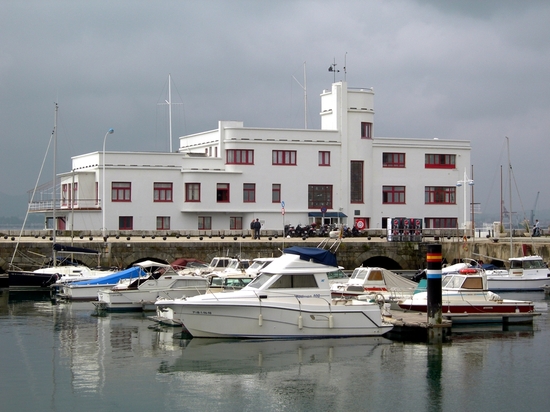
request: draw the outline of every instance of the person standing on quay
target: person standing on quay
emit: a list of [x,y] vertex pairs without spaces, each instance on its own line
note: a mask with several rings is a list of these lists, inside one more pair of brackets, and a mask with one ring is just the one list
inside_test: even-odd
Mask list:
[[254,235],[254,239],[260,239],[260,236],[261,224],[258,218],[257,220],[253,223]]
[[254,238],[255,228],[254,230],[255,221],[253,218],[250,224],[250,236]]

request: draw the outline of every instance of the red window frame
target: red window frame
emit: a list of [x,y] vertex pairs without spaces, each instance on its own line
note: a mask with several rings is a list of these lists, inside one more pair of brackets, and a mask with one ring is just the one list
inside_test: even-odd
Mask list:
[[111,197],[111,202],[131,202],[131,182],[112,182]]
[[211,216],[198,216],[198,230],[211,230],[212,228],[212,224],[211,226],[212,220]]
[[281,201],[281,184],[272,184],[272,203],[280,203]]
[[226,152],[226,164],[245,164],[254,165],[254,150],[248,149],[227,149]]
[[383,167],[388,168],[405,168],[405,153],[391,153],[385,152],[387,153],[383,153]]
[[256,201],[256,195],[255,197],[256,191],[256,185],[253,183],[243,183],[243,202],[246,203],[252,203]]
[[439,218],[425,218],[425,227],[434,229],[441,228],[450,228],[454,229],[458,227],[458,219],[456,218],[445,218],[441,217]]
[[406,186],[383,186],[383,193],[382,204],[406,204]]
[[131,216],[119,216],[119,230],[133,230],[133,217]]
[[186,199],[184,200],[187,202],[200,202],[201,200],[201,184],[199,183],[186,183],[185,186]]
[[230,201],[230,184],[228,183],[218,183],[216,187],[216,199],[217,203],[229,203]]
[[330,166],[330,158],[331,152],[329,151],[319,151],[318,156],[318,165],[321,166]]
[[297,152],[292,150],[272,150],[272,165],[283,165],[287,166],[289,165],[293,166],[297,165]]
[[452,186],[448,187],[434,186],[425,186],[425,204],[456,204],[456,187]]
[[242,230],[243,228],[243,224],[242,226],[243,220],[243,218],[241,217],[230,217],[230,230]]
[[446,169],[456,169],[456,154],[433,154],[425,153],[425,168]]
[[361,138],[364,139],[372,139],[372,123],[370,122],[361,122]]
[[173,202],[173,183],[154,182],[154,191],[153,202]]
[[168,216],[157,216],[156,221],[156,230],[170,230],[170,217]]

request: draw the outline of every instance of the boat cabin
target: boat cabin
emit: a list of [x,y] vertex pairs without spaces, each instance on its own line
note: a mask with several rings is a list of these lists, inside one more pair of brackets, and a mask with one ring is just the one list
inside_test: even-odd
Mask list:
[[474,268],[464,268],[455,273],[450,273],[443,276],[442,281],[442,289],[465,290],[488,290],[487,279],[483,272]]

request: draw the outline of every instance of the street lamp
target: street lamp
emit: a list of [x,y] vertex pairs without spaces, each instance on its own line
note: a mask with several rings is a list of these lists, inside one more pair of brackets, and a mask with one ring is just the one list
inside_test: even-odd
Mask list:
[[470,186],[474,186],[474,180],[468,178],[465,167],[464,174],[464,179],[459,181],[457,181],[456,186],[459,187],[463,186],[464,192],[463,196],[464,200],[464,220],[463,222],[464,226],[464,230],[466,230],[467,212],[467,199],[466,184]]
[[105,222],[106,216],[105,212],[106,204],[106,200],[105,177],[105,146],[107,135],[114,133],[114,129],[110,128],[105,135],[103,145],[103,153],[102,160],[103,158],[102,173],[102,201],[101,205],[102,209],[102,235],[104,239],[106,236],[106,220]]

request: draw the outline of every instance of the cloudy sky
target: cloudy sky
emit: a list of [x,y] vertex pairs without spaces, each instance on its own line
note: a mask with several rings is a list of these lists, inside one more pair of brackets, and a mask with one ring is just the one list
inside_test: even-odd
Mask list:
[[[21,195],[34,188],[53,128],[55,101],[59,104],[58,133],[58,172],[70,171],[70,156],[101,150],[107,129],[116,129],[107,141],[107,151],[169,151],[166,104],[168,73],[172,78],[173,112],[173,148],[177,148],[177,136],[216,128],[218,120],[242,120],[247,127],[304,127],[304,66],[307,76],[308,128],[320,128],[320,93],[334,81],[347,80],[349,87],[373,87],[375,92],[375,137],[463,139],[472,141],[476,201],[483,212],[499,213],[501,164],[507,177],[506,135],[509,139],[513,174],[514,210],[529,215],[539,191],[538,210],[550,209],[550,144],[550,3],[546,0],[338,0],[225,1],[55,0],[0,0],[0,129],[2,146],[0,152],[0,195]],[[327,70],[334,62],[341,71],[335,75]],[[44,168],[44,181],[51,180],[51,168]]]

